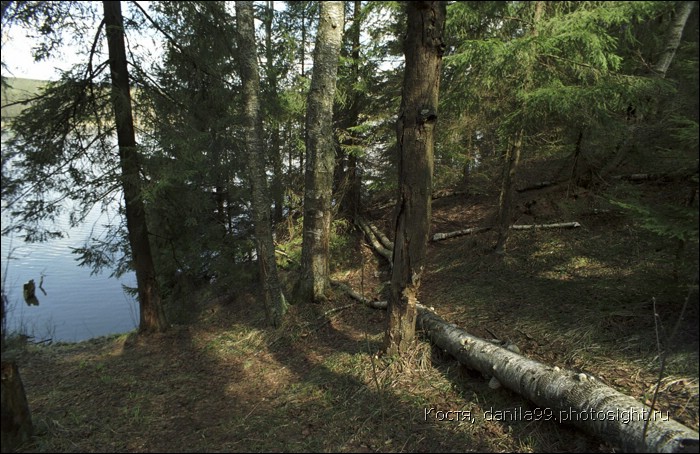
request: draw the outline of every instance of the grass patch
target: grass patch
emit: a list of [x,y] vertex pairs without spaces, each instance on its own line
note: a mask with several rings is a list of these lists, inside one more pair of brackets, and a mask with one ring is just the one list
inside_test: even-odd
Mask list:
[[[487,417],[494,412],[534,411],[533,405],[505,389],[491,390],[485,378],[468,370],[421,338],[404,359],[376,357],[383,341],[385,314],[354,303],[347,296],[335,291],[325,304],[293,304],[281,328],[270,329],[253,285],[205,304],[192,325],[174,327],[169,333],[144,337],[128,334],[79,343],[48,346],[27,345],[20,351],[20,366],[37,431],[34,441],[23,450],[43,452],[86,451],[303,451],[368,452],[425,451],[610,452],[616,450],[565,425],[544,421],[500,421]],[[698,428],[698,356],[697,307],[690,308],[676,342],[666,346],[665,337],[675,323],[688,287],[672,278],[677,261],[675,246],[616,214],[604,219],[581,219],[581,230],[512,232],[507,257],[500,258],[491,253],[495,232],[431,243],[420,292],[420,302],[434,307],[442,317],[479,337],[496,337],[516,343],[524,354],[539,361],[593,374],[605,383],[642,401],[651,399],[659,367],[654,311],[656,307],[662,344],[670,353],[657,404],[686,426]],[[386,298],[383,284],[390,276],[388,268],[347,225],[336,223],[332,242],[334,276],[371,298]],[[494,203],[486,199],[465,211],[459,204],[436,204],[435,217],[457,225],[473,224],[472,214],[492,211]],[[278,247],[294,260],[300,259],[301,238],[293,228],[288,240]],[[296,277],[293,266],[281,273],[287,289]],[[693,254],[681,255],[684,265],[692,264]],[[572,202],[566,209],[575,214],[578,206]]]

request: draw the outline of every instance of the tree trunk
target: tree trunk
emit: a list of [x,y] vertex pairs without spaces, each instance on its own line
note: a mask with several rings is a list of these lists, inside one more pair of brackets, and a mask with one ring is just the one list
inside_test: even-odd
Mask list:
[[329,241],[330,237],[332,188],[335,159],[335,147],[332,128],[333,104],[335,94],[337,71],[343,30],[344,2],[321,2],[319,24],[314,54],[314,63],[312,79],[307,105],[306,127],[307,133],[303,234],[302,257],[302,269],[297,294],[299,300],[324,301],[329,287]]
[[[696,2],[690,1],[678,3],[674,19],[665,37],[664,45],[664,49],[657,62],[652,69],[652,77],[664,79],[671,64],[681,40],[682,36],[687,20],[695,6]],[[642,127],[636,121],[632,121],[627,125],[625,133],[621,142],[617,147],[612,159],[605,165],[599,173],[600,178],[605,178],[623,162],[630,150],[634,148],[638,140],[637,135]],[[634,110],[634,106],[630,106],[629,110]]]
[[512,185],[520,158],[522,143],[523,131],[522,129],[513,143],[509,144],[506,152],[499,201],[498,226],[498,236],[495,248],[496,254],[505,254],[509,230],[511,213],[512,198]]
[[[273,111],[270,116],[271,140],[270,154],[273,166],[272,189],[272,198],[274,202],[274,206],[273,219],[275,223],[282,221],[283,217],[284,189],[282,169],[282,156],[279,121],[275,116],[279,112]],[[272,97],[272,105],[274,109],[279,106],[277,99],[277,75],[274,63],[274,55],[272,47],[272,28],[274,16],[274,1],[266,1],[265,25],[266,35],[266,71],[268,80],[270,97]]]
[[433,135],[437,117],[439,86],[442,55],[444,48],[443,35],[446,12],[446,2],[407,2],[407,32],[404,44],[405,68],[402,103],[397,124],[397,137],[399,152],[399,184],[391,285],[391,295],[384,344],[387,355],[403,355],[414,342],[416,314],[416,304],[425,258],[430,224],[434,143]]
[[668,69],[680,44],[681,38],[688,18],[694,7],[696,2],[692,1],[685,1],[678,4],[676,8],[676,13],[673,21],[668,31],[665,39],[663,52],[659,59],[653,68],[656,77],[665,78]]
[[[524,126],[521,126],[519,131],[506,150],[502,182],[499,200],[498,229],[498,235],[495,247],[495,252],[500,255],[505,254],[510,222],[513,193],[512,184],[515,177],[521,154],[525,130]],[[541,1],[536,1],[533,22],[530,34],[535,38],[538,34],[537,25],[544,13],[545,2]],[[523,87],[525,91],[529,90],[532,83],[532,66],[525,69],[525,79],[523,83]]]
[[17,366],[14,362],[2,361],[1,368],[1,391],[2,437],[1,450],[3,453],[8,452],[13,452],[32,437],[33,427],[29,408],[25,392]]
[[262,140],[262,118],[259,99],[260,89],[255,38],[253,7],[253,2],[236,1],[236,16],[238,31],[241,80],[242,78],[245,116],[245,140],[248,154],[256,244],[257,258],[264,302],[269,323],[274,326],[279,326],[286,311],[287,305],[281,289],[277,271],[271,225],[270,212],[270,202],[267,190],[267,179],[265,169],[265,158]]
[[142,200],[139,159],[135,137],[131,103],[129,79],[124,41],[123,24],[120,1],[104,1],[103,5],[109,54],[109,61],[112,85],[112,102],[115,115],[121,171],[121,179],[124,195],[125,210],[129,241],[136,275],[140,308],[140,317],[139,332],[144,333],[166,331],[167,324],[159,292],[149,239],[144,204]]
[[[353,84],[359,79],[360,51],[361,1],[355,0],[353,8],[353,23],[349,31],[352,46],[351,57],[352,61],[351,76],[351,82],[349,106],[343,120],[343,128],[346,132],[347,138],[345,142],[345,146],[357,146],[358,142],[357,134],[352,132],[350,128],[358,125],[360,110],[360,93]],[[344,153],[344,160],[347,166],[343,166],[341,174],[341,209],[354,221],[358,216],[361,205],[361,179],[358,170],[358,153],[354,150],[349,153]]]

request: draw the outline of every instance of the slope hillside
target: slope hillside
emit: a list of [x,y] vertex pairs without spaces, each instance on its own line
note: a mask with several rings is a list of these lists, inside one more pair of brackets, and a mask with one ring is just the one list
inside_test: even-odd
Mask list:
[[[541,418],[506,417],[537,408],[506,389],[492,390],[484,377],[463,367],[421,338],[407,361],[392,361],[377,355],[383,340],[384,312],[362,306],[338,290],[326,304],[296,304],[279,330],[268,329],[254,283],[236,288],[211,286],[192,292],[191,299],[201,302],[196,322],[159,336],[138,338],[131,334],[68,345],[25,346],[19,362],[38,435],[25,451],[288,451],[419,452],[424,451],[615,452],[618,448],[590,437],[565,424]],[[491,253],[496,234],[492,231],[430,243],[428,267],[421,287],[421,302],[434,307],[440,316],[479,337],[505,339],[518,345],[523,354],[539,361],[592,374],[605,383],[644,402],[651,402],[659,372],[659,344],[669,353],[656,404],[658,409],[698,431],[698,323],[697,286],[688,289],[697,265],[697,245],[683,245],[642,228],[638,219],[589,190],[564,185],[519,193],[514,221],[519,223],[577,221],[581,228],[513,231],[505,258]],[[334,276],[371,299],[385,299],[390,268],[347,223],[338,222],[333,243]],[[433,234],[491,223],[498,197],[488,192],[435,199],[433,209]],[[669,194],[682,194],[683,183],[658,181],[620,182],[618,191],[633,191],[654,204],[670,203]],[[391,208],[370,210],[371,220],[385,232],[391,231]],[[298,257],[298,242],[291,240],[285,246],[288,258]],[[293,263],[283,273],[290,286],[296,277]],[[681,321],[678,317],[687,296],[691,302]],[[450,410],[471,418],[445,418]],[[668,334],[677,323],[679,328],[669,343]]]

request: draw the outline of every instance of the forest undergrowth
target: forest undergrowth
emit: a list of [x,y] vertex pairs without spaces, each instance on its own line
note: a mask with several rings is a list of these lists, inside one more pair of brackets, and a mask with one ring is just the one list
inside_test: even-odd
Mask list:
[[[175,326],[168,333],[141,338],[131,333],[73,344],[25,345],[19,363],[37,435],[24,451],[55,452],[121,451],[273,451],[434,452],[439,451],[614,452],[617,448],[548,418],[547,409],[539,409],[506,389],[490,390],[487,379],[463,367],[433,346],[422,335],[408,357],[399,361],[381,357],[385,313],[362,306],[337,289],[326,304],[293,304],[282,328],[269,329],[254,283],[235,288],[213,285],[189,295],[200,305],[195,323]],[[688,292],[697,252],[687,246],[679,256],[677,243],[640,228],[629,214],[606,203],[595,193],[579,188],[558,187],[518,194],[515,223],[580,222],[580,229],[512,232],[504,258],[493,254],[494,231],[430,243],[420,297],[423,304],[434,307],[440,316],[479,337],[514,342],[526,356],[545,363],[592,374],[606,384],[650,404],[659,374],[659,343],[670,352],[655,406],[680,422],[698,431],[698,321],[697,288],[691,291],[691,300],[674,340],[667,342]],[[349,285],[368,298],[386,299],[390,270],[348,223],[339,223],[335,232],[333,278]],[[473,193],[438,199],[433,202],[432,233],[486,225],[494,219],[498,201],[493,195]],[[368,212],[379,229],[391,234],[391,208]],[[654,183],[645,183],[644,197],[662,197]],[[288,287],[295,281],[294,264],[282,272]],[[292,259],[300,246],[291,241],[284,249]]]

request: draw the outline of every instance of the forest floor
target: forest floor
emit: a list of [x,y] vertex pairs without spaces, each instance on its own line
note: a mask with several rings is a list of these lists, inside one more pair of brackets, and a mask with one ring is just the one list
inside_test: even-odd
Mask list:
[[[218,286],[195,296],[206,300],[194,323],[174,326],[167,334],[144,337],[128,334],[72,344],[27,346],[19,362],[37,435],[23,450],[46,452],[144,451],[165,452],[277,451],[402,452],[614,452],[619,449],[547,417],[547,409],[539,409],[506,389],[491,390],[486,379],[464,368],[421,337],[406,360],[380,358],[385,314],[352,301],[338,289],[325,304],[293,304],[282,328],[268,329],[254,286],[232,290]],[[512,231],[506,257],[493,255],[494,231],[430,243],[420,302],[433,307],[441,317],[479,337],[504,339],[516,343],[524,355],[542,362],[592,374],[609,385],[644,402],[650,402],[659,371],[658,342],[664,343],[677,320],[695,270],[687,268],[696,260],[690,247],[676,260],[677,243],[645,231],[618,208],[603,212],[598,198],[587,191],[557,187],[518,194],[515,223],[578,221],[583,227],[567,230]],[[656,406],[685,425],[698,430],[698,301],[696,288],[675,339],[668,346],[670,353]],[[334,238],[334,276],[370,298],[386,299],[385,284],[390,278],[389,269],[356,232],[337,223],[340,233]],[[497,196],[472,194],[434,200],[432,234],[488,224],[494,219]],[[370,211],[374,223],[390,234],[390,209]],[[520,410],[542,415],[541,419],[493,418]],[[448,410],[469,412],[470,420],[440,419]],[[663,203],[661,191],[647,182],[650,202]],[[294,271],[283,271],[286,281],[293,282]],[[659,314],[660,328],[655,328],[654,310]]]

